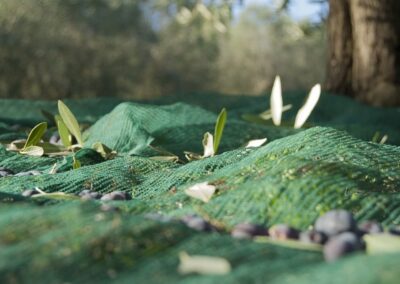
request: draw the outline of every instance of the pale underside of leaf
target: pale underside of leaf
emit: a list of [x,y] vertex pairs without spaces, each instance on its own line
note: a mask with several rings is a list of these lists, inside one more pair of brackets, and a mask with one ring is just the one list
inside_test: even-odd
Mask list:
[[384,135],[380,141],[379,144],[385,144],[386,143],[388,139],[388,135]]
[[318,102],[321,92],[321,88],[320,84],[316,84],[311,90],[307,99],[305,103],[300,109],[297,114],[295,121],[294,128],[297,129],[302,127],[308,118]]
[[228,260],[224,259],[225,258],[211,256],[195,255],[190,256],[185,252],[181,252],[179,255],[180,263],[177,271],[181,274],[186,274],[195,273],[205,275],[223,275],[228,274],[232,270],[231,265]]
[[214,139],[213,144],[214,150],[214,154],[216,154],[218,150],[223,133],[225,126],[227,118],[227,112],[225,108],[223,108],[218,116],[215,127],[214,134]]
[[184,151],[185,156],[188,161],[191,162],[189,161],[194,161],[203,159],[203,156],[199,154],[187,151]]
[[40,157],[44,155],[44,149],[42,147],[38,146],[28,146],[20,151],[20,153],[26,155],[31,156]]
[[202,201],[206,203],[210,201],[211,197],[215,194],[216,188],[214,185],[209,185],[208,182],[202,182],[204,183],[199,183],[192,186],[185,190],[185,193],[189,196]]
[[80,197],[76,195],[71,194],[67,194],[63,192],[59,192],[47,193],[41,192],[43,193],[33,195],[32,198],[40,198],[42,197],[50,199],[61,200],[75,200],[80,199]]
[[386,233],[382,233],[378,234],[374,234],[366,235],[363,237],[366,244],[366,249],[368,254],[388,253],[399,252],[400,252],[400,237]]
[[150,157],[150,159],[163,162],[177,162],[179,161],[179,157],[177,156],[154,156]]
[[[43,148],[44,154],[42,155],[53,156],[64,156],[70,154],[70,152],[64,147],[60,145],[57,145],[46,142],[38,142],[36,146]],[[6,146],[7,151],[17,151],[23,154],[25,154],[26,148],[24,150],[23,146],[25,145],[25,140],[15,140]]]
[[267,140],[267,138],[262,138],[264,139],[257,139],[249,141],[246,145],[245,148],[253,148],[262,146]]
[[259,236],[261,237],[257,237],[254,239],[256,242],[263,243],[268,243],[294,249],[303,250],[316,251],[320,251],[322,250],[322,246],[318,244],[311,243],[307,243],[296,240],[280,240],[272,239],[271,237]]
[[25,144],[23,148],[27,148],[31,146],[36,146],[40,141],[47,130],[47,124],[46,122],[42,122],[34,127],[29,134]]
[[281,124],[281,120],[283,108],[282,90],[281,85],[281,81],[279,76],[278,75],[275,79],[270,99],[271,114],[274,125],[278,126]]
[[214,146],[214,140],[213,135],[208,132],[207,131],[204,135],[203,142],[203,146],[204,150],[203,155],[204,158],[211,157],[215,155]]
[[81,132],[80,127],[77,120],[73,114],[70,110],[63,102],[59,100],[58,103],[58,107],[59,113],[63,121],[71,134],[75,137],[77,141],[80,146],[83,146],[83,141]]

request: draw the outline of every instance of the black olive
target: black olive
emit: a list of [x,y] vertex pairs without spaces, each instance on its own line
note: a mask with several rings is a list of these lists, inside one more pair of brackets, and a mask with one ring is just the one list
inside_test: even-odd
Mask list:
[[294,239],[298,239],[299,237],[299,231],[285,224],[279,224],[272,226],[269,230],[269,234],[271,238],[281,240]]
[[248,239],[252,238],[256,236],[268,236],[268,231],[266,227],[260,225],[248,223],[240,223],[234,227],[231,233],[231,235],[235,238],[244,239]]
[[332,210],[318,218],[315,224],[315,231],[321,232],[325,234],[329,237],[339,234],[343,232],[353,232],[357,230],[355,221],[353,216],[350,212],[343,210]]

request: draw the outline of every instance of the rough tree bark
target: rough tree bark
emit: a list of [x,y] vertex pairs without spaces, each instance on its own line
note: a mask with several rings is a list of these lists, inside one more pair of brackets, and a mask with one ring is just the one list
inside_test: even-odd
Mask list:
[[330,13],[328,19],[327,29],[328,39],[328,53],[329,57],[328,60],[327,73],[326,88],[337,93],[347,95],[352,95],[351,81],[352,77],[352,54],[353,50],[352,39],[352,31],[349,4],[349,0],[332,0],[330,3]]
[[328,20],[328,35],[329,45],[328,72],[326,88],[331,91],[338,93],[346,94],[373,105],[385,106],[394,105],[400,105],[400,0],[330,0],[330,12]]

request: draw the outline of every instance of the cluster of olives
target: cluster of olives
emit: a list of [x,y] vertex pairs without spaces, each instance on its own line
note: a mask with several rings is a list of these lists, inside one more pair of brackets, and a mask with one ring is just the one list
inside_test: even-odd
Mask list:
[[0,167],[0,178],[5,177],[14,176],[18,177],[25,176],[30,176],[39,175],[43,174],[41,172],[36,170],[32,170],[24,172],[15,173],[15,172],[9,169],[2,167]]
[[234,227],[231,233],[233,237],[242,238],[252,238],[256,236],[268,236],[273,239],[282,240],[289,240],[287,239],[297,240],[301,242],[318,244],[323,246],[323,252],[325,260],[329,261],[333,261],[343,256],[353,252],[365,250],[365,244],[362,237],[367,234],[383,233],[383,228],[379,223],[372,221],[367,221],[357,224],[353,216],[350,212],[343,210],[332,210],[318,218],[311,230],[301,231],[284,224],[275,225],[267,229],[259,225],[247,224],[240,224]]
[[[294,240],[307,243],[322,245],[324,257],[326,261],[334,261],[341,257],[354,252],[365,250],[365,244],[362,237],[366,234],[375,234],[383,232],[383,228],[378,222],[372,221],[367,221],[357,224],[353,216],[350,212],[343,210],[331,210],[317,219],[312,229],[304,231],[298,230],[285,224],[278,224],[268,228],[264,226],[250,223],[241,223],[236,225],[230,232],[232,237],[240,239],[251,239],[255,237],[264,236],[276,240]],[[179,219],[188,227],[198,231],[207,232],[220,231],[198,215],[189,215]],[[171,219],[162,215],[150,214],[150,218],[165,222]],[[391,228],[388,233],[400,235],[400,228]]]

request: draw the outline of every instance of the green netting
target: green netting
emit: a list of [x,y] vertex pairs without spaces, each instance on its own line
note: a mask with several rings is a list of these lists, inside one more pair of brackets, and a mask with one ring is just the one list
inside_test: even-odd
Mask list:
[[[387,226],[400,224],[400,130],[399,109],[381,109],[364,106],[341,97],[323,96],[306,129],[294,130],[290,125],[305,94],[293,93],[284,96],[288,103],[294,103],[294,109],[284,115],[285,125],[277,128],[269,123],[257,124],[244,121],[241,116],[247,113],[258,113],[268,108],[267,98],[226,97],[209,94],[188,94],[150,102],[122,102],[116,99],[97,99],[67,102],[82,124],[92,125],[85,133],[87,148],[96,142],[102,142],[119,153],[115,159],[107,161],[90,149],[80,150],[79,157],[83,167],[72,171],[72,158],[27,157],[0,147],[0,166],[14,171],[41,170],[43,175],[0,178],[0,283],[108,283],[112,280],[121,283],[336,283],[397,283],[400,274],[396,268],[398,253],[377,256],[355,255],[333,264],[324,263],[320,252],[296,249],[284,245],[233,239],[225,233],[200,233],[189,229],[177,221],[163,223],[148,219],[146,214],[158,212],[174,218],[194,213],[219,223],[228,229],[239,222],[248,221],[268,225],[286,223],[302,229],[308,228],[320,214],[334,208],[344,208],[353,212],[358,220],[375,219]],[[34,124],[45,119],[40,113],[41,109],[56,113],[56,102],[0,100],[0,142],[24,137]],[[100,202],[59,201],[42,198],[35,201],[20,197],[24,189],[38,187],[46,192],[78,193],[85,188],[105,193],[117,190],[131,192],[134,200],[114,203],[121,211],[105,213],[99,210]],[[204,132],[213,130],[216,114],[224,105],[228,110],[228,121],[220,149],[221,155],[188,163],[163,162],[152,159],[162,149],[184,158],[183,151],[202,152],[201,142]],[[233,271],[225,276],[180,275],[177,271],[180,251],[196,254],[224,257],[232,263]],[[185,195],[184,190],[192,184],[205,181],[217,185],[218,193],[206,204]],[[269,143],[257,149],[244,149],[247,140],[268,137]],[[388,145],[371,143],[375,132],[388,135]],[[57,174],[49,174],[52,168],[57,168]]]

